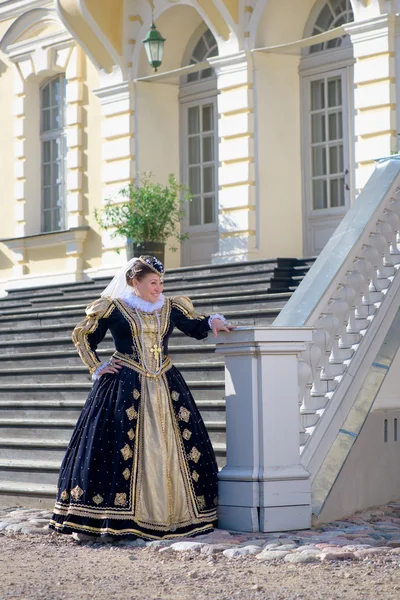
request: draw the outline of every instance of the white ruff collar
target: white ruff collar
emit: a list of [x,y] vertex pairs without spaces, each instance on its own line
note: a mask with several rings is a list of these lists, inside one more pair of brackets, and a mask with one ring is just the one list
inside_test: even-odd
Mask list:
[[133,309],[137,309],[143,312],[148,312],[150,313],[156,310],[160,310],[164,305],[165,301],[165,296],[161,293],[156,302],[150,302],[145,300],[135,295],[132,291],[128,290],[121,294],[120,299],[124,301],[129,307]]

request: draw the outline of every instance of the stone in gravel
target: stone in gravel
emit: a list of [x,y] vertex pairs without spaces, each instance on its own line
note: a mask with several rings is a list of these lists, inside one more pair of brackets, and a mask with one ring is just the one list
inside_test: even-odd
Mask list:
[[279,560],[284,558],[289,552],[286,551],[272,550],[263,551],[262,552],[256,555],[256,559],[263,561],[268,562]]
[[326,552],[321,552],[320,558],[322,561],[327,562],[339,560],[353,560],[356,554],[349,551],[345,551],[341,549],[337,549],[335,552],[332,548]]
[[272,550],[272,549],[280,547],[281,544],[276,542],[270,542],[263,546],[263,550]]
[[173,550],[177,552],[181,552],[190,551],[200,552],[201,548],[205,545],[204,543],[192,542],[176,542],[178,543],[174,543],[169,547]]
[[154,541],[146,542],[146,546],[149,548],[153,548],[156,549],[164,547],[169,546],[174,542],[170,540],[158,540]]
[[315,548],[316,549],[306,549],[304,550],[300,548],[296,552],[296,554],[301,554],[313,556],[320,556],[321,552],[321,551]]
[[394,548],[389,551],[389,554],[394,555],[392,554],[396,555],[400,555],[400,548]]
[[147,546],[145,540],[138,538],[139,539],[126,540],[122,540],[118,542],[118,546],[127,547],[143,547]]
[[390,549],[386,547],[382,547],[376,548],[377,547],[374,548],[362,549],[355,552],[355,556],[358,558],[362,558],[370,556],[386,554],[389,550]]
[[10,524],[7,522],[0,522],[0,531],[3,531],[1,530],[6,529],[6,527]]
[[200,551],[202,555],[203,554],[209,556],[216,554],[221,553],[225,550],[233,548],[233,546],[228,544],[210,544],[202,547]]
[[247,546],[245,547],[234,548],[228,549],[223,551],[223,555],[227,557],[228,558],[241,558],[250,555],[252,555],[260,553],[260,547],[256,546]]
[[21,530],[23,527],[23,525],[14,523],[15,524],[9,524],[5,529],[6,531],[17,532],[21,531]]
[[298,546],[295,544],[286,544],[279,546],[278,550],[279,549],[281,551],[289,551],[297,548]]
[[312,554],[302,553],[290,553],[292,554],[288,554],[284,557],[284,561],[289,563],[296,564],[306,564],[315,562],[320,561],[318,557]]
[[[265,540],[261,539],[250,539],[245,542],[243,542],[239,545],[242,546],[246,546],[250,545],[257,546],[261,547],[264,546]],[[277,545],[279,545],[278,543]]]

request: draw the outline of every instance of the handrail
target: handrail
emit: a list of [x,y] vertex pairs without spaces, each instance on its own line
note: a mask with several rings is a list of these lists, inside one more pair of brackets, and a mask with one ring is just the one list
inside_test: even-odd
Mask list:
[[299,377],[302,426],[302,462],[315,476],[327,450],[337,434],[337,424],[344,421],[363,382],[363,369],[379,349],[379,344],[388,330],[399,305],[400,287],[400,247],[399,243],[400,217],[400,157],[395,156],[380,161],[364,189],[292,297],[274,322],[272,327],[313,327],[313,342],[299,358]]

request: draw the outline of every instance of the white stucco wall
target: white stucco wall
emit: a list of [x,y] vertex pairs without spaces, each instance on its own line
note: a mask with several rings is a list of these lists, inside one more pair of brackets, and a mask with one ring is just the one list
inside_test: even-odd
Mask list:
[[[398,440],[395,441],[394,436],[395,418],[400,428],[400,410],[378,410],[370,414],[344,465],[320,514],[318,522],[327,522],[350,515],[357,511],[367,507],[382,505],[400,498],[400,470],[399,466],[400,454],[400,429],[398,429]],[[387,420],[387,442],[384,437],[385,420]]]

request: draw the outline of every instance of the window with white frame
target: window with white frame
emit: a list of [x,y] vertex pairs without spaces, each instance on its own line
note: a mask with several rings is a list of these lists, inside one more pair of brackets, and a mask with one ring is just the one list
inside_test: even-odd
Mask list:
[[[321,10],[312,30],[312,35],[316,35],[354,21],[354,16],[350,0],[328,0]],[[314,45],[310,47],[310,54],[316,53],[325,50],[339,47],[348,41],[348,36],[344,36],[335,38],[326,42]]]
[[40,89],[41,133],[41,178],[42,200],[42,232],[50,232],[65,229],[66,223],[65,178],[66,147],[65,122],[66,105],[65,98],[66,79],[62,74],[47,81]]
[[[189,65],[197,64],[205,61],[210,58],[218,55],[218,48],[217,43],[211,31],[207,30],[201,37],[195,47],[189,62]],[[206,69],[192,73],[187,76],[187,83],[204,80],[214,75],[214,70],[211,68],[204,68]]]
[[[300,67],[302,79],[302,134],[304,151],[302,156],[303,168],[303,211],[304,251],[306,255],[314,255],[320,252],[338,225],[350,206],[354,191],[354,155],[352,82],[354,58],[351,40],[348,35],[342,35],[331,40],[313,45],[303,55]],[[314,18],[305,35],[317,35],[351,22],[354,18],[350,0],[326,0]]]

